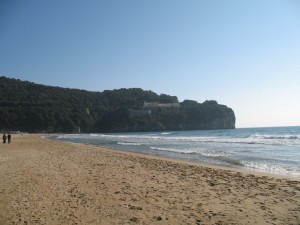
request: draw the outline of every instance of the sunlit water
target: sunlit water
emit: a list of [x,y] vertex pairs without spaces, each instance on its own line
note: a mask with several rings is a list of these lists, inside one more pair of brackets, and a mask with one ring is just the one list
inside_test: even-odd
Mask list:
[[296,177],[300,177],[300,127],[276,127],[271,128],[253,128],[222,130],[175,131],[173,132],[154,132],[132,133],[96,134],[67,134],[45,135],[47,138],[79,143],[95,145],[121,150],[150,154],[178,159],[198,163],[202,163],[226,166],[238,168],[278,174]]

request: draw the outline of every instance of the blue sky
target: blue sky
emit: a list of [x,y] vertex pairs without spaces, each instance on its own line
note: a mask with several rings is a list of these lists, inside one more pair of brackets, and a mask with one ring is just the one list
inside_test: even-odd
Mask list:
[[48,85],[83,89],[93,91],[99,91],[123,88],[138,87],[156,92],[177,96],[180,101],[191,99],[200,102],[213,99],[232,108],[235,112],[237,120],[236,127],[289,126],[300,126],[300,2],[285,0],[230,0],[226,1],[220,0],[205,1],[197,0],[152,0],[146,1],[134,0],[90,1],[68,0],[29,0],[25,1],[9,0],[1,0],[0,5],[0,75]]

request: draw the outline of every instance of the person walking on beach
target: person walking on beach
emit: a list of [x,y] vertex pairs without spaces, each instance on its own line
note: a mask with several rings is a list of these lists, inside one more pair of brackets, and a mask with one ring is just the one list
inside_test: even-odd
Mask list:
[[8,140],[8,144],[12,143],[11,142],[11,134],[8,134],[7,138]]
[[3,139],[3,144],[7,143],[6,142],[6,138],[7,138],[4,132],[2,139]]

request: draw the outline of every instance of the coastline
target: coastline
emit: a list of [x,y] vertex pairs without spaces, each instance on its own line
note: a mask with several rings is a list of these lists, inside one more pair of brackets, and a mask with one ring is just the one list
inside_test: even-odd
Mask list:
[[165,157],[190,163],[196,163],[210,165],[217,165],[222,167],[233,168],[264,173],[300,178],[300,170],[299,147],[300,145],[299,128],[259,128],[228,130],[209,130],[158,132],[118,133],[98,134],[57,134],[45,135],[48,139],[55,140],[67,141],[75,143],[90,144],[96,146],[129,152],[148,154],[160,157]]
[[56,140],[52,140],[52,141],[56,141],[62,143],[68,143],[73,145],[86,146],[95,147],[100,149],[103,150],[120,153],[120,154],[129,155],[140,157],[144,157],[155,160],[159,160],[172,162],[180,164],[186,164],[197,167],[207,167],[213,169],[228,171],[232,172],[241,173],[245,175],[266,176],[272,178],[277,179],[275,178],[282,179],[292,180],[299,181],[300,183],[300,177],[293,176],[289,176],[284,174],[278,174],[269,172],[254,170],[256,169],[242,168],[244,167],[237,168],[237,167],[221,165],[205,163],[206,162],[195,162],[183,159],[175,158],[162,155],[156,155],[148,153],[142,152],[131,151],[123,150],[97,145],[78,143],[73,142]]
[[10,145],[0,145],[0,224],[150,224],[296,224],[300,223],[300,180],[296,178],[218,166],[204,165],[138,153],[126,152],[88,145],[48,140],[34,135],[14,135]]
[[203,162],[196,161],[192,161],[182,158],[178,158],[170,156],[154,154],[144,152],[140,152],[132,150],[123,150],[115,148],[111,148],[106,146],[89,144],[72,142],[73,141],[62,141],[58,139],[50,139],[46,137],[43,136],[45,135],[38,135],[39,137],[54,141],[60,142],[63,143],[69,143],[74,145],[85,146],[89,146],[98,148],[114,152],[118,152],[122,154],[133,154],[134,156],[147,157],[160,160],[164,160],[174,162],[193,165],[193,166],[208,167],[212,169],[229,170],[229,171],[238,172],[247,175],[265,176],[275,178],[279,178],[295,180],[300,182],[300,177],[284,174],[275,173],[271,172],[261,171],[257,169],[252,169],[244,167],[238,167],[207,163]]

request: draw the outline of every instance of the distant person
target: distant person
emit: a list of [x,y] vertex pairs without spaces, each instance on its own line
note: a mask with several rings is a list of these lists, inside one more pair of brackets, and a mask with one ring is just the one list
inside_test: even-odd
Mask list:
[[4,132],[2,139],[3,139],[3,144],[7,143],[6,142],[7,137],[6,136]]
[[11,143],[11,134],[8,134],[7,138],[8,140],[8,144]]

